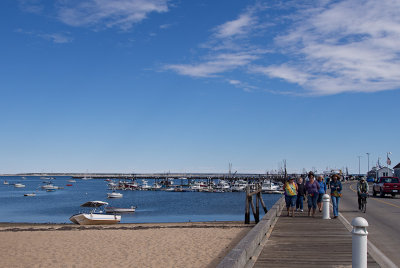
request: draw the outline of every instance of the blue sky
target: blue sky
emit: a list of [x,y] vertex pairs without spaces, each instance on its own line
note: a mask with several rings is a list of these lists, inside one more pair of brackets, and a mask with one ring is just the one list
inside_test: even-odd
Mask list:
[[394,165],[400,161],[399,153],[400,47],[400,2],[385,0],[308,1],[263,1],[85,0],[7,0],[0,3],[0,95],[1,99],[0,114],[0,173],[41,172],[227,172],[229,162],[238,173],[251,172],[261,173],[278,169],[285,158],[290,173],[305,170],[348,167],[350,172],[358,172],[358,155],[362,156],[360,170],[367,171],[367,152],[370,152],[370,166],[375,165],[378,158],[384,163],[388,151]]

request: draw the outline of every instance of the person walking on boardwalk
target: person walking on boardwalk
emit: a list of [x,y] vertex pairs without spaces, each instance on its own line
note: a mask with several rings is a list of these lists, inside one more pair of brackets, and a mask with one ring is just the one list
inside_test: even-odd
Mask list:
[[285,198],[287,211],[287,216],[289,216],[289,210],[291,210],[291,216],[294,217],[294,209],[296,205],[296,203],[298,187],[292,176],[285,184],[284,187],[285,194]]
[[359,210],[361,210],[361,194],[364,193],[368,194],[369,190],[369,186],[364,177],[363,176],[359,182],[357,182],[357,186],[358,204]]
[[339,175],[335,174],[332,177],[332,181],[330,182],[331,196],[332,201],[334,218],[336,218],[338,217],[339,209],[338,209],[340,198],[342,195],[341,190],[342,192],[342,184],[341,184]]
[[327,186],[322,175],[319,175],[317,181],[318,179],[319,187],[320,185],[319,192],[317,200],[317,205],[319,209],[319,212],[322,212],[322,200],[323,196],[326,192],[327,190]]
[[296,203],[296,211],[299,210],[302,212],[303,212],[303,206],[304,198],[306,194],[305,185],[301,176],[299,179],[298,177],[297,183],[298,187],[298,191]]
[[307,194],[308,212],[308,216],[311,216],[311,207],[312,209],[312,216],[314,217],[317,205],[317,200],[319,192],[319,188],[320,188],[319,184],[315,179],[313,172],[310,171],[308,175],[309,181],[306,182],[305,187]]

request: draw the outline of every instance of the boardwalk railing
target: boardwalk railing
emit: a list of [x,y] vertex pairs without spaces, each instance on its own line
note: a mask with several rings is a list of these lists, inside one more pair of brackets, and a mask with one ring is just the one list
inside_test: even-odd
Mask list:
[[[251,206],[254,218],[256,223],[260,222],[259,204],[261,203],[265,213],[269,212],[262,198],[262,190],[261,185],[257,183],[253,186],[255,187],[247,186],[246,191],[246,196],[245,217],[245,224],[250,224],[250,206]],[[254,208],[253,198],[254,194],[256,197],[256,205]],[[252,191],[254,192],[249,192]]]
[[264,216],[259,223],[254,226],[247,234],[225,257],[219,264],[216,268],[242,268],[246,266],[246,263],[250,262],[263,248],[262,244],[268,239],[270,228],[274,225],[284,206],[284,198],[282,197],[276,202]]

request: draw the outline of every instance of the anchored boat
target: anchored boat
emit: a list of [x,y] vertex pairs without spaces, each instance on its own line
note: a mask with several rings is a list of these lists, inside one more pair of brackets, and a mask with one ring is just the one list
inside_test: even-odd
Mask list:
[[129,208],[125,208],[109,207],[105,207],[105,212],[108,213],[131,213],[135,212],[136,207],[132,206]]

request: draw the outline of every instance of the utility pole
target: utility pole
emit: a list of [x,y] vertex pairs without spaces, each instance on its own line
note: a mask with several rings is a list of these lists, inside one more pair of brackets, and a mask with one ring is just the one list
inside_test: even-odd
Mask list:
[[360,177],[361,172],[360,174],[360,160],[362,156],[358,156],[359,162],[359,173],[358,173]]
[[369,171],[369,157],[370,153],[367,152],[366,154],[367,154],[368,160],[368,164],[367,175]]

